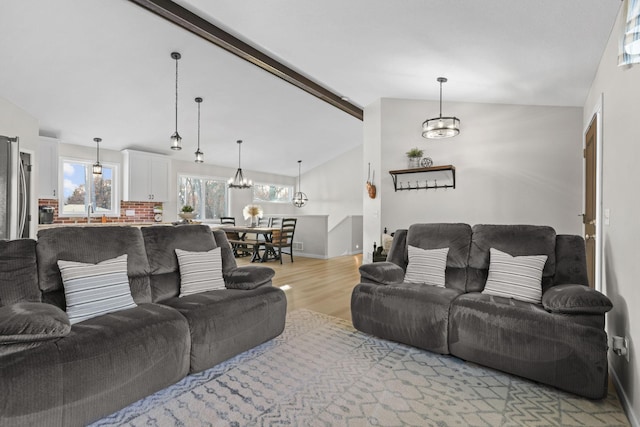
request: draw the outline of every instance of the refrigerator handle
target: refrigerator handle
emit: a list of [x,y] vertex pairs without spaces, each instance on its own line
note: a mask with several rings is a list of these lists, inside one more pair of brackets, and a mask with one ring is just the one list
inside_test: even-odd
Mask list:
[[19,223],[18,234],[17,238],[21,238],[23,234],[26,221],[27,207],[28,200],[27,199],[27,192],[25,170],[24,165],[21,160],[19,165],[20,183],[21,189],[20,193],[19,208],[20,209],[19,216]]

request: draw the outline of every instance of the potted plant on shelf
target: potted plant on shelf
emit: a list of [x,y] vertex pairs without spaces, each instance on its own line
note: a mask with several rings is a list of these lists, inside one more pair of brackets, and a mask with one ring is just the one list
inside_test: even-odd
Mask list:
[[191,205],[184,205],[181,210],[182,211],[178,214],[183,220],[187,222],[192,220],[195,216],[194,209]]
[[406,154],[409,160],[408,165],[409,168],[416,168],[420,167],[420,162],[422,157],[424,153],[423,150],[416,148],[411,148]]

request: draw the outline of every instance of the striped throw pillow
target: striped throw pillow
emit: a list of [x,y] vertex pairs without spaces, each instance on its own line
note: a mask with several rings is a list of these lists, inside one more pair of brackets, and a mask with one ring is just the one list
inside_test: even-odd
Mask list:
[[61,260],[57,262],[61,273],[66,301],[66,312],[72,325],[81,321],[105,314],[137,306],[132,297],[127,272],[127,253],[118,257],[93,264]]
[[190,252],[179,249],[175,250],[178,260],[181,278],[180,293],[180,297],[187,295],[218,289],[225,289],[225,285],[222,273],[222,266],[221,247],[205,252]]
[[515,257],[494,248],[490,248],[490,263],[488,276],[483,293],[498,296],[515,299],[527,302],[537,303],[541,303],[542,290],[541,283],[544,266],[547,259],[547,255],[525,256],[519,256]]
[[447,258],[449,248],[435,249],[427,250],[409,245],[408,248],[408,263],[404,281],[408,283],[415,283],[424,284],[441,287],[445,287],[445,274]]

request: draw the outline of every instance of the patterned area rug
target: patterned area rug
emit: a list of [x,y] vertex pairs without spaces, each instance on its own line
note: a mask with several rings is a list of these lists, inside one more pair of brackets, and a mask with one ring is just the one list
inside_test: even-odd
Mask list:
[[281,336],[204,372],[189,376],[178,383],[93,424],[97,426],[267,426],[278,425],[303,426],[627,426],[627,420],[616,397],[611,395],[602,401],[591,401],[545,386],[459,360],[376,338],[355,331],[349,322],[307,310],[299,310],[288,315],[285,331]]

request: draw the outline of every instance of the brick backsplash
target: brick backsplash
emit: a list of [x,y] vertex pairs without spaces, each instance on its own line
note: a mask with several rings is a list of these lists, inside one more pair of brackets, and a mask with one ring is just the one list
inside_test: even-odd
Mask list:
[[[159,204],[156,202],[137,202],[121,201],[120,208],[120,217],[106,217],[107,223],[127,223],[154,222],[154,207]],[[38,206],[49,206],[54,208],[53,224],[60,224],[87,223],[87,216],[79,217],[58,217],[58,199],[38,199]],[[135,210],[135,216],[125,216],[126,210]],[[92,217],[92,222],[100,222],[101,218]]]

